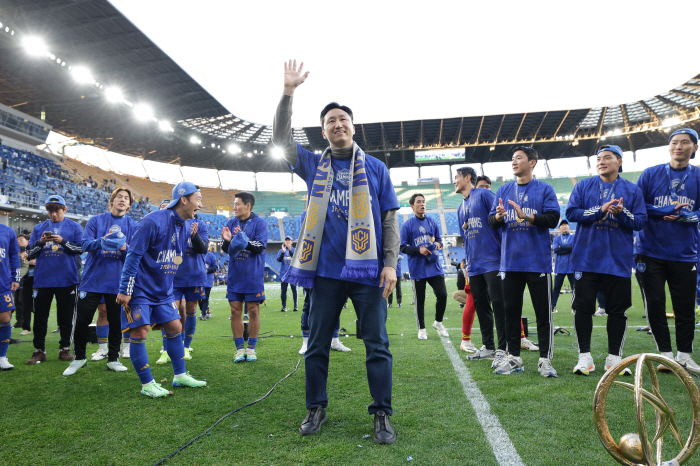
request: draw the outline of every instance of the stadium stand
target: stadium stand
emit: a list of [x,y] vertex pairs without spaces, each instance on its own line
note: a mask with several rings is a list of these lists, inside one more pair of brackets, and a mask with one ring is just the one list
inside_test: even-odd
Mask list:
[[458,219],[457,211],[452,212],[452,211],[448,212],[446,211],[444,212],[447,228],[447,234],[456,235],[460,235],[460,227]]
[[415,193],[420,193],[424,195],[426,202],[426,206],[427,210],[432,210],[437,209],[436,195],[434,191],[433,185],[427,184],[419,186],[398,186],[394,187],[400,206],[410,206],[409,201],[411,196]]

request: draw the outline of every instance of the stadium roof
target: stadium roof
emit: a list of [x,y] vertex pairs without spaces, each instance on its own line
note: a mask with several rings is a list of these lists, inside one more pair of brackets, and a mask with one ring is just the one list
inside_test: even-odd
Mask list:
[[[223,170],[266,171],[285,171],[284,164],[268,155],[245,158],[245,153],[255,150],[270,151],[271,127],[242,120],[225,108],[107,1],[53,0],[8,0],[1,4],[0,17],[3,27],[0,31],[0,102],[38,118],[44,113],[46,120],[57,131],[108,150],[162,162]],[[700,130],[700,79],[699,75],[668,92],[643,100],[607,107],[451,118],[356,124],[356,140],[365,150],[383,160],[391,167],[414,165],[414,150],[459,147],[466,147],[466,163],[480,163],[509,160],[512,148],[521,144],[536,147],[544,159],[591,155],[599,144],[613,143],[628,151],[666,145],[668,130],[682,124]],[[161,131],[156,123],[135,121],[131,106],[110,103],[105,94],[108,86],[118,86],[132,105],[148,102],[157,118],[173,131]],[[312,150],[323,150],[326,145],[318,126],[294,129],[295,140]],[[28,57],[20,39],[31,35],[43,36],[54,58]],[[99,82],[94,86],[76,83],[67,70],[85,65]],[[237,154],[224,153],[233,142],[243,151]],[[189,142],[193,137],[202,141],[195,144]]]

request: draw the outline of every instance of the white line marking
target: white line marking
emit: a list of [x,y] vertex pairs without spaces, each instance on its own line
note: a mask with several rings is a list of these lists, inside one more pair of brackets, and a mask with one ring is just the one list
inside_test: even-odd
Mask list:
[[463,391],[471,404],[496,457],[497,462],[502,466],[525,466],[496,415],[491,413],[489,404],[473,380],[469,371],[449,339],[445,337],[441,337],[442,342],[463,387]]
[[[461,332],[461,327],[457,328],[445,328],[449,331],[457,331]],[[527,327],[530,332],[534,332],[536,335],[537,328],[535,327]],[[634,325],[632,326],[627,326],[627,328],[632,328],[637,329],[643,327],[640,325]],[[607,326],[594,326],[591,328],[607,328]],[[474,327],[473,326],[472,331],[479,330],[480,332],[480,327]],[[667,327],[671,328],[675,328],[675,325],[670,325]],[[562,328],[567,328],[568,330],[567,326]]]

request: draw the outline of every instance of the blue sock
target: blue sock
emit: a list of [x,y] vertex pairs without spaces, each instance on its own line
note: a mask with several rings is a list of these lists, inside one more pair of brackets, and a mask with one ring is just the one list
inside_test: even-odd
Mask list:
[[306,338],[308,338],[310,335],[310,331],[308,330],[302,330],[302,336]]
[[181,332],[180,333],[180,337],[181,343],[183,346],[184,349],[185,343],[185,332],[183,331]]
[[97,325],[96,328],[96,332],[98,343],[99,344],[108,344],[109,325]]
[[333,338],[337,338],[339,337],[340,329],[340,322],[339,319],[335,330],[333,336]]
[[166,334],[166,350],[171,360],[175,376],[176,375],[185,373],[184,347],[182,343],[182,332],[175,334]]
[[148,361],[148,357],[145,344],[146,339],[141,339],[131,338],[130,351],[131,360],[134,368],[142,384],[147,384],[154,380],[153,379]]
[[235,342],[236,348],[237,350],[244,349],[244,345],[245,345],[243,336],[239,338],[235,338]]
[[248,340],[247,345],[248,349],[250,349],[254,350],[256,346],[258,338],[257,337],[255,338],[249,337]]
[[9,345],[11,337],[11,322],[5,322],[0,324],[0,357],[6,357],[7,352]]
[[164,328],[161,328],[162,338],[162,342],[163,350],[165,351],[167,348],[167,342],[166,333]]
[[122,333],[124,345],[129,345],[131,341],[130,335],[130,331],[127,331]]
[[189,313],[186,315],[185,328],[185,332],[184,347],[190,348],[191,342],[193,338],[195,333],[197,320],[196,313],[190,314]]

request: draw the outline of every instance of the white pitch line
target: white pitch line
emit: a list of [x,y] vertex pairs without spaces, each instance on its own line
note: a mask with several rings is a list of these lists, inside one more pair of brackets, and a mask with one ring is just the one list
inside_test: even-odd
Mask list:
[[[461,333],[461,327],[459,328],[446,328],[446,330],[460,331]],[[636,329],[639,328],[643,328],[639,325],[635,325],[637,326],[629,326],[626,328],[632,328]],[[528,330],[533,331],[536,333],[536,327],[528,327]],[[607,328],[607,326],[594,326],[591,328]],[[479,330],[480,332],[480,327],[473,327],[472,330]],[[675,328],[675,325],[670,325],[667,327],[671,328]],[[571,330],[573,330],[573,327],[571,327]]]
[[449,338],[441,337],[442,342],[462,385],[464,393],[471,404],[495,455],[497,462],[502,466],[525,466],[506,432],[501,425],[497,416],[490,411],[490,405],[472,379],[469,371],[452,344]]

